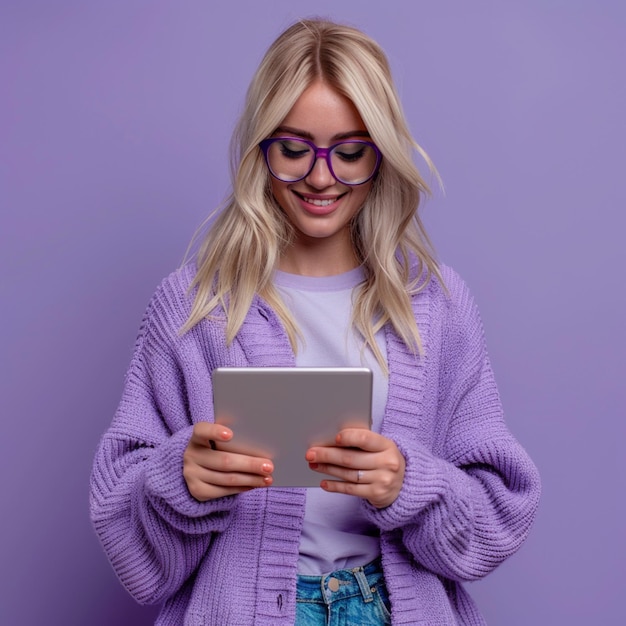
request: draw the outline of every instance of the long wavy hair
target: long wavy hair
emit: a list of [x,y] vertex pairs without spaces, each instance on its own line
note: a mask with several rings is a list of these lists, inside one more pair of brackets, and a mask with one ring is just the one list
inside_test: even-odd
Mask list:
[[436,172],[428,156],[411,136],[394,86],[388,61],[379,45],[359,30],[320,19],[307,19],[295,23],[280,35],[267,51],[249,87],[244,109],[231,142],[231,162],[232,192],[203,240],[197,254],[197,272],[191,288],[197,290],[190,316],[182,330],[186,331],[208,316],[225,315],[227,343],[234,341],[256,293],[260,295],[276,312],[284,325],[293,349],[297,350],[298,330],[292,316],[273,285],[272,276],[283,252],[294,237],[293,227],[271,194],[269,174],[258,143],[274,133],[305,89],[315,81],[322,80],[352,101],[383,156],[382,163],[366,201],[351,223],[351,235],[356,254],[365,270],[366,279],[355,294],[352,322],[386,373],[387,368],[373,335],[389,322],[407,346],[415,352],[422,352],[420,336],[411,306],[410,296],[424,288],[432,276],[441,277],[431,244],[418,214],[421,198],[430,192],[413,161],[414,152],[419,153],[436,177]]

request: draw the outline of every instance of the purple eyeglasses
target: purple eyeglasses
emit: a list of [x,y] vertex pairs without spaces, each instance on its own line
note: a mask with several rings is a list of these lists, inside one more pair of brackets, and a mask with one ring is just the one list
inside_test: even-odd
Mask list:
[[319,158],[324,158],[331,174],[339,183],[351,186],[360,185],[370,180],[378,171],[382,158],[382,154],[375,144],[369,141],[355,139],[342,141],[325,148],[320,148],[310,141],[295,137],[273,137],[263,140],[259,144],[271,175],[283,182],[293,183],[305,178],[310,174]]

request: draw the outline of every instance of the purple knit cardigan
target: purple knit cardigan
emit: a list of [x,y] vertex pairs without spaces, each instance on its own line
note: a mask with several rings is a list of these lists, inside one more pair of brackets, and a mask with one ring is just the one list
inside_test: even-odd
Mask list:
[[[305,506],[305,490],[269,488],[201,503],[189,494],[182,475],[182,457],[195,421],[213,421],[211,371],[218,366],[294,366],[294,354],[278,317],[260,298],[255,299],[233,345],[226,346],[223,321],[205,320],[183,335],[178,332],[188,317],[193,296],[186,293],[196,269],[188,265],[165,279],[150,303],[141,326],[119,407],[97,450],[92,476],[91,511],[94,527],[117,574],[130,593],[141,603],[164,603],[156,624],[235,626],[293,624],[299,539]],[[478,313],[465,284],[451,269],[441,268],[449,295],[434,278],[412,303],[425,350],[421,358],[410,353],[390,327],[385,330],[390,376],[388,398],[381,433],[395,441],[407,461],[403,487],[396,501],[381,511],[362,501],[365,514],[380,530],[382,561],[392,607],[392,624],[477,625],[485,623],[461,583],[485,576],[520,547],[528,533],[538,505],[540,481],[532,461],[506,428]]]

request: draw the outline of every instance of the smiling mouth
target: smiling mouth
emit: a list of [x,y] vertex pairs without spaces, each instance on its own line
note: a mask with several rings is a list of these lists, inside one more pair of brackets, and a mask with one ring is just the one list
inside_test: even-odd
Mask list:
[[346,193],[342,194],[329,198],[319,198],[311,197],[297,192],[293,192],[303,200],[307,203],[319,207],[326,207],[334,203],[344,196]]

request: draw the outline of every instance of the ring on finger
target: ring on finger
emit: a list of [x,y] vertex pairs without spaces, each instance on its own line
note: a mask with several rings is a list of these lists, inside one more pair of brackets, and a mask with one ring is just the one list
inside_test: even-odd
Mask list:
[[361,482],[364,473],[363,470],[357,470],[357,478],[356,482],[359,483]]

